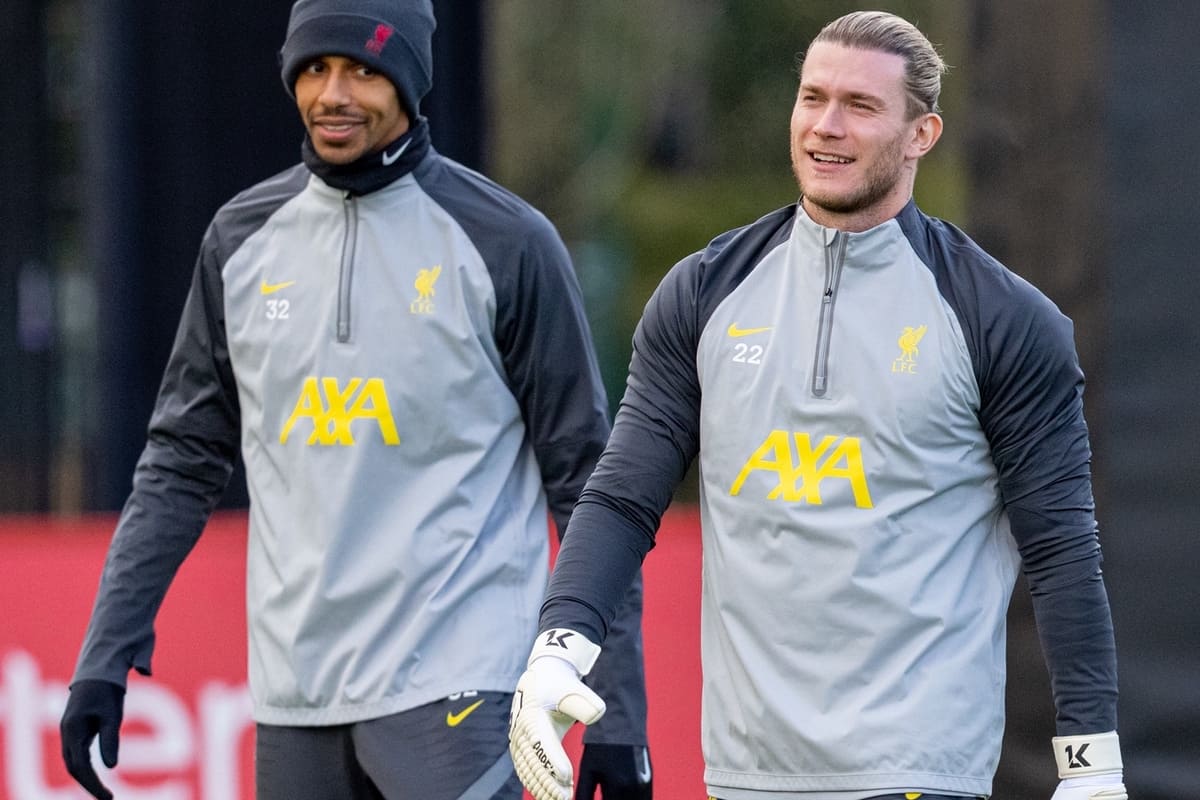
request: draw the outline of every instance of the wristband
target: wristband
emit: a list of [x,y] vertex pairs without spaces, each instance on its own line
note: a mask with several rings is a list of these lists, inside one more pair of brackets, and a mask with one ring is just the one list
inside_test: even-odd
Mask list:
[[573,666],[580,677],[588,675],[602,649],[582,634],[565,628],[556,628],[547,630],[539,634],[527,660],[527,667],[532,665],[535,659],[545,656],[552,656],[565,660]]
[[1053,744],[1059,777],[1063,779],[1105,773],[1121,772],[1123,768],[1118,737],[1116,730],[1102,733],[1053,737]]

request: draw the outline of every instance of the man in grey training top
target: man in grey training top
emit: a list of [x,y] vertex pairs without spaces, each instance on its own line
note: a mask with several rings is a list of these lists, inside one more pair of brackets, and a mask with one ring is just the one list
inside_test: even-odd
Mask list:
[[[154,617],[176,570],[196,541],[241,451],[250,493],[248,552],[249,679],[256,730],[255,772],[257,800],[519,800],[522,792],[507,751],[507,715],[547,578],[549,511],[561,531],[608,435],[607,407],[572,265],[557,233],[544,216],[496,183],[435,153],[418,104],[431,86],[433,14],[429,0],[301,0],[294,5],[281,55],[282,77],[306,125],[302,163],[247,190],[221,208],[207,231],[130,495],[116,530],[61,724],[64,757],[71,774],[96,798],[112,797],[92,767],[88,748],[98,734],[103,763],[115,766],[127,672],[150,673]],[[650,799],[640,632],[640,586],[628,592],[619,641],[595,684],[621,708],[610,726],[586,738],[582,765],[608,799]]]
[[520,775],[537,800],[565,799],[571,783],[557,739],[574,720],[592,723],[603,710],[598,697],[577,679],[587,672],[654,537],[661,515],[693,458],[699,457],[703,543],[703,744],[708,792],[720,800],[848,800],[987,796],[998,764],[1004,722],[1005,616],[1018,567],[1028,578],[1058,714],[1053,749],[1061,779],[1053,800],[1125,800],[1117,727],[1115,650],[1094,514],[1080,372],[1070,322],[1034,287],[1004,268],[955,227],[921,213],[911,198],[917,164],[941,136],[938,102],[943,61],[920,30],[890,13],[859,12],[835,20],[820,32],[805,55],[791,125],[791,150],[801,201],[718,238],[671,269],[649,302],[635,336],[627,388],[609,443],[574,512],[541,614],[540,630],[514,700],[510,745]]

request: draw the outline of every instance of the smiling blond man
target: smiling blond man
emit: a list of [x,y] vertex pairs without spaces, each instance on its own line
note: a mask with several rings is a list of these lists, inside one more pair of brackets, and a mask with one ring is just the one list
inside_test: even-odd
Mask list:
[[892,14],[861,11],[836,20],[820,31],[803,60],[789,139],[800,201],[719,237],[672,268],[648,304],[635,336],[627,388],[609,443],[572,516],[514,705],[511,745],[519,773],[537,800],[564,800],[571,780],[558,739],[574,720],[593,721],[600,700],[578,681],[598,654],[626,590],[654,542],[659,519],[694,458],[699,460],[704,558],[702,611],[703,745],[708,793],[719,800],[848,800],[989,796],[1004,728],[1005,616],[1018,568],[1028,577],[1059,716],[1053,750],[1061,779],[1053,800],[1125,800],[1117,732],[1115,650],[1091,495],[1090,451],[1071,324],[1042,294],[989,256],[957,228],[921,213],[911,198],[919,160],[936,145],[944,125],[937,104],[944,63],[919,29]]

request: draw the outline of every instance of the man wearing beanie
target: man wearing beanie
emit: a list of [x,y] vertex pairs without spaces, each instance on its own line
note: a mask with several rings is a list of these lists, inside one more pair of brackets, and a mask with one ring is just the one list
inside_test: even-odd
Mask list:
[[[431,85],[434,18],[429,0],[298,0],[280,54],[282,77],[306,128],[301,163],[239,194],[219,210],[206,233],[128,501],[116,527],[60,726],[68,771],[96,798],[113,798],[91,764],[88,747],[98,735],[103,764],[115,767],[128,670],[150,675],[156,613],[175,573],[198,539],[241,454],[250,496],[247,572],[249,682],[256,728],[256,794],[259,800],[398,800],[518,800],[523,793],[508,752],[508,715],[548,578],[548,517],[561,532],[608,436],[607,406],[572,264],[556,230],[542,214],[497,184],[434,152],[420,104]],[[643,800],[651,798],[638,579],[588,680],[608,702],[608,714],[585,735],[576,797]],[[119,770],[103,779],[121,793]]]

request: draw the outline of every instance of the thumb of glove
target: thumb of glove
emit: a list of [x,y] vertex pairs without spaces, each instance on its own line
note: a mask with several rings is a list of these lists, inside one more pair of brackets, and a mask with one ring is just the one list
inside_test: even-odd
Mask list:
[[587,725],[591,725],[602,717],[606,709],[604,701],[592,690],[584,684],[580,682],[558,702],[558,712],[557,716],[566,717],[567,723],[562,732],[563,736],[572,722],[577,721]]

